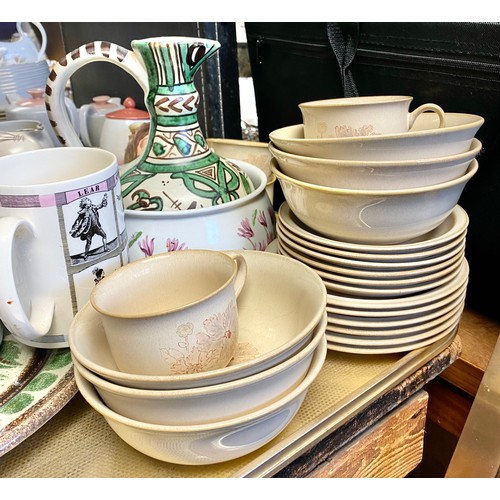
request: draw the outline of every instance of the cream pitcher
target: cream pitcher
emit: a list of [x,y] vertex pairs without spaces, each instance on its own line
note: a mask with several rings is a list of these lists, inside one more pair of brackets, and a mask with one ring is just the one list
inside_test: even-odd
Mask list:
[[91,62],[106,61],[121,67],[135,78],[144,92],[146,107],[150,116],[151,123],[145,148],[137,159],[120,167],[120,177],[124,205],[127,210],[176,211],[214,206],[240,199],[254,190],[252,181],[242,168],[226,159],[220,157],[210,148],[201,131],[197,115],[200,97],[194,83],[194,77],[201,64],[220,48],[220,43],[214,40],[172,36],[131,41],[132,51],[113,43],[98,41],[86,44],[66,55],[53,69],[47,81],[46,94],[46,105],[52,124],[60,141],[67,146],[82,146],[80,138],[71,125],[63,104],[64,90],[68,79],[81,67]]

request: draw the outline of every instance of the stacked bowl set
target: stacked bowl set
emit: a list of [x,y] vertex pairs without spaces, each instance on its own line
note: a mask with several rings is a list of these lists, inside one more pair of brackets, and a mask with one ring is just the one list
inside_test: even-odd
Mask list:
[[327,340],[330,349],[352,353],[369,354],[401,352],[423,347],[456,332],[464,305],[469,268],[464,252],[468,221],[467,213],[457,204],[463,189],[478,169],[477,155],[482,145],[474,136],[484,120],[479,116],[444,112],[436,105],[423,105],[409,114],[410,96],[373,96],[324,100],[299,104],[305,123],[275,130],[270,135],[270,150],[274,157],[273,170],[282,188],[285,201],[279,209],[277,220],[278,253],[297,259],[316,271],[327,288]]

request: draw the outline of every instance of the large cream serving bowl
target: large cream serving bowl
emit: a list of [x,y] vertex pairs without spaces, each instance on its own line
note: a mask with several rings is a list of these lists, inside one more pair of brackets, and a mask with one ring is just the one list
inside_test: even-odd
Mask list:
[[477,115],[461,113],[445,113],[445,127],[438,129],[438,116],[434,113],[423,113],[416,120],[414,125],[410,131],[398,134],[375,135],[360,137],[309,139],[304,139],[304,130],[302,124],[293,125],[274,130],[269,135],[270,140],[279,149],[288,153],[310,157],[361,161],[412,160],[453,155],[468,151],[475,135],[484,122],[484,118]]
[[281,171],[288,176],[304,182],[338,188],[375,190],[376,189],[403,189],[433,185],[449,181],[457,178],[464,174],[472,160],[477,156],[482,146],[479,140],[473,139],[470,149],[463,153],[442,157],[419,160],[365,161],[355,161],[317,158],[295,155],[281,151],[271,144],[269,146],[270,151],[275,158]]
[[93,385],[75,370],[75,381],[83,397],[97,412],[101,414],[117,435],[132,447],[145,454],[156,459],[177,464],[194,465],[214,464],[241,457],[263,446],[279,434],[290,422],[300,408],[309,388],[318,375],[324,363],[327,352],[326,337],[323,337],[315,351],[307,374],[300,384],[280,398],[257,410],[235,418],[206,424],[170,426],[157,424],[151,424],[125,417],[113,411],[103,403]]
[[273,164],[273,170],[280,183],[285,198],[292,212],[307,226],[325,236],[344,241],[367,244],[393,244],[403,242],[427,233],[443,222],[456,206],[465,186],[478,170],[478,160],[473,160],[465,174],[454,180],[426,187],[397,190],[359,190],[331,188],[299,181],[286,175]]
[[292,356],[310,342],[314,331],[323,316],[326,305],[327,291],[320,277],[306,265],[293,259],[273,253],[247,250],[241,252],[247,263],[247,275],[245,284],[237,300],[239,321],[239,341],[234,359],[227,367],[193,374],[164,376],[151,376],[126,373],[119,370],[114,361],[103,330],[99,315],[88,302],[75,316],[69,332],[69,345],[73,357],[89,370],[112,382],[130,387],[149,389],[184,389],[223,383],[249,376],[274,366]]

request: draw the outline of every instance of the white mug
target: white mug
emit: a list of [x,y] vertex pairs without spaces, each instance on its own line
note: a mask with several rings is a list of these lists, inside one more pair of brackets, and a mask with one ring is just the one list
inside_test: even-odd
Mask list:
[[404,133],[411,129],[417,117],[422,113],[428,111],[435,112],[439,118],[439,128],[445,126],[445,114],[441,107],[432,103],[425,103],[409,113],[409,107],[413,98],[409,96],[381,95],[379,96],[367,96],[327,99],[307,102],[298,104],[303,118],[304,132],[304,139],[319,138],[361,137],[375,135]]
[[73,147],[69,148],[49,148],[0,157],[0,273],[2,281],[0,288],[0,318],[16,340],[29,346],[47,348],[67,347],[69,328],[74,316],[87,301],[93,288],[104,276],[128,262],[127,240],[117,161],[112,153],[96,148]]

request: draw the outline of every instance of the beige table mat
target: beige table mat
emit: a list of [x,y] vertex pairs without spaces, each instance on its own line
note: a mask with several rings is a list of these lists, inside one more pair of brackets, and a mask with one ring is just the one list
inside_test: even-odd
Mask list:
[[355,393],[363,394],[363,388],[369,386],[375,380],[382,380],[398,371],[403,371],[408,360],[422,364],[445,348],[445,344],[426,351],[424,358],[420,351],[404,354],[366,356],[329,351],[323,368],[311,386],[303,403],[297,414],[287,427],[269,443],[255,452],[235,460],[219,464],[199,466],[174,465],[151,458],[135,450],[118,437],[101,416],[78,394],[56,415],[40,429],[15,448],[0,458],[0,477],[35,478],[82,477],[86,478],[155,477],[188,478],[238,477],[252,463],[259,463],[260,458],[267,454],[272,457],[274,449],[287,441],[297,442],[299,449],[302,431],[326,414],[333,412]]

